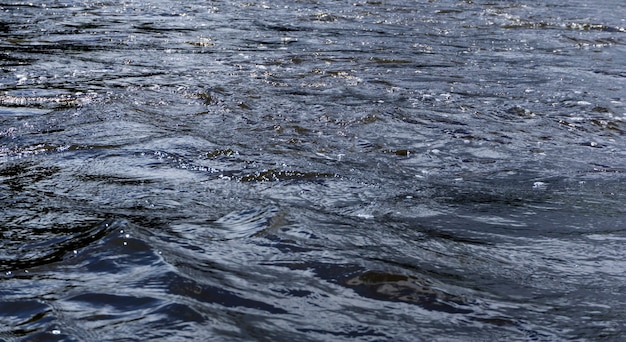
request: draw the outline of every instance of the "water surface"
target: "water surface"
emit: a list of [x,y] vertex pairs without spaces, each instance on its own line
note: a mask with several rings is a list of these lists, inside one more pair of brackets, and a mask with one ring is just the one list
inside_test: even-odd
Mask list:
[[522,1],[366,1],[348,2],[286,1],[68,1],[0,2],[0,271],[0,340],[102,341],[125,340],[216,340],[502,341],[619,340],[626,332],[626,254],[623,247],[626,237],[626,103],[626,13],[618,0],[529,3]]

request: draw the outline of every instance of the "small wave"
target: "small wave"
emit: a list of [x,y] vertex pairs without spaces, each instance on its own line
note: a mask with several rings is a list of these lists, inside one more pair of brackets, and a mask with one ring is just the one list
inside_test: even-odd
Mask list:
[[395,301],[399,301],[417,304],[431,311],[441,311],[451,313],[469,313],[473,311],[469,309],[467,300],[461,296],[451,294],[437,288],[436,284],[429,279],[399,274],[394,274],[376,271],[366,271],[344,282],[347,286],[352,288],[358,293],[363,296],[381,300]]
[[94,227],[80,232],[68,235],[56,234],[45,240],[40,240],[24,243],[17,248],[11,248],[11,253],[4,252],[0,253],[0,271],[9,273],[15,270],[27,269],[60,261],[75,251],[103,238],[111,232],[118,229],[126,225],[126,221],[115,219],[107,219]]
[[0,95],[0,106],[7,107],[25,107],[41,109],[49,109],[70,108],[80,106],[94,101],[95,94],[75,93],[77,94],[60,94],[52,96],[24,96]]
[[328,178],[339,177],[335,174],[327,173],[311,172],[289,171],[271,169],[251,174],[245,175],[240,178],[240,182],[257,182],[270,181],[293,180],[304,180],[324,178]]
[[248,237],[257,236],[267,231],[279,227],[282,216],[279,214],[279,210],[275,205],[268,206],[231,212],[215,221],[225,229],[222,234],[222,238],[227,240]]

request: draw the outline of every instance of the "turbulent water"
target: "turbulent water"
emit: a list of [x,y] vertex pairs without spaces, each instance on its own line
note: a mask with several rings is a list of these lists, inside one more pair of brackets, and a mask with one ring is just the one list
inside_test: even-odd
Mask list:
[[507,0],[353,1],[88,1],[0,1],[0,341],[239,340],[286,341],[501,341],[619,340],[626,335],[626,10],[621,0],[536,2]]

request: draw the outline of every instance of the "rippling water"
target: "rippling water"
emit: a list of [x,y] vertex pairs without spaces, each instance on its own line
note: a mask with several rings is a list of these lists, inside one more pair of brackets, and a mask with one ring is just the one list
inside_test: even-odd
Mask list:
[[620,1],[398,1],[319,2],[314,0],[258,2],[233,1],[61,1],[0,2],[0,258],[0,340],[104,341],[109,340],[241,340],[494,341],[620,340],[626,333],[626,139],[626,13]]

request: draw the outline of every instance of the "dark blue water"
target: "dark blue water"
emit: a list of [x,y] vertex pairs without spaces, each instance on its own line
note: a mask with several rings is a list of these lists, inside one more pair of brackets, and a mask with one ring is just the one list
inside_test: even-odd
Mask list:
[[123,1],[0,2],[0,341],[146,341],[153,340],[368,341],[621,341],[626,335],[626,12],[621,1],[353,1]]

